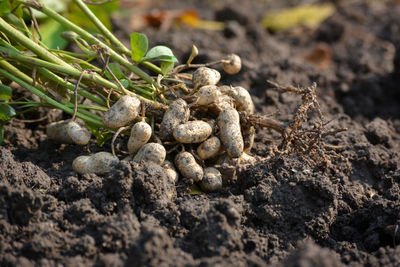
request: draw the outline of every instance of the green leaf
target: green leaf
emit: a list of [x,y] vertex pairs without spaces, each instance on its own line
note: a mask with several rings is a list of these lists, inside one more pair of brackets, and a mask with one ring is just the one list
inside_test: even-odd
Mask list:
[[[70,1],[62,0],[40,0],[37,2],[39,2],[43,5],[53,10],[58,13],[61,13],[66,11],[68,6],[68,2]],[[47,16],[43,13],[35,9],[32,10],[36,18],[37,18],[41,19],[46,17]]]
[[40,30],[42,37],[42,41],[45,45],[51,49],[63,49],[68,45],[68,41],[64,39],[61,35],[65,30],[65,28],[59,24],[58,23],[54,23],[54,21],[48,21],[46,22],[41,24],[40,29]]
[[161,64],[161,70],[163,74],[164,75],[165,75],[172,71],[174,67],[174,62],[164,61],[162,61]]
[[131,40],[130,38],[131,46],[131,57],[134,61],[139,62],[145,55],[148,49],[148,39],[146,35],[144,34],[135,32],[131,34]]
[[[22,18],[24,15],[24,13],[22,9],[22,4],[18,4],[13,10],[13,15],[14,13],[17,17]],[[17,2],[19,1],[14,1]]]
[[5,85],[1,84],[0,85],[0,100],[7,101],[11,98],[12,92],[12,88],[11,88]]
[[90,123],[86,122],[86,125],[87,127],[97,139],[97,145],[100,147],[102,147],[105,143],[107,141],[113,137],[113,134],[109,131],[105,130],[101,130],[96,126],[95,126]]
[[4,15],[2,14],[7,13],[11,12],[11,5],[9,1],[10,0],[1,0],[0,3],[0,15]]
[[[118,80],[124,77],[124,74],[120,67],[117,63],[109,63],[108,65],[110,69],[116,77]],[[111,80],[113,78],[108,70],[106,70],[105,73],[106,77]]]
[[126,79],[121,79],[120,81],[124,88],[128,88],[130,85],[130,81]]
[[160,57],[149,58],[145,57],[141,60],[144,61],[159,61],[172,62],[176,62],[178,61],[176,57],[172,56],[158,56]]
[[11,0],[0,0],[0,16],[2,16],[5,14],[13,12],[17,17],[21,18],[23,15],[22,6],[20,2],[19,1]]
[[101,131],[103,132],[99,132],[100,134],[96,136],[95,134],[97,141],[97,145],[100,147],[102,147],[105,143],[106,142],[112,138],[113,136],[114,135],[110,132],[109,132]]
[[190,190],[189,194],[193,195],[202,194],[203,194],[203,193],[199,187],[200,186],[198,186],[195,184],[194,184],[189,188]]
[[142,60],[155,61],[178,62],[177,58],[173,55],[173,53],[171,49],[165,46],[163,46],[159,45],[161,46],[156,46],[152,48],[148,51],[146,55]]
[[7,121],[11,119],[16,114],[14,108],[13,108],[7,104],[3,103],[1,104],[0,105],[0,120],[5,121]]

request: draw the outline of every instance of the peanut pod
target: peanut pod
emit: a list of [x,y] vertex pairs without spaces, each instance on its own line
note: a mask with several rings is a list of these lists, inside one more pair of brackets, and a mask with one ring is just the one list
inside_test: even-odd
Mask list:
[[233,158],[239,158],[243,152],[244,148],[244,142],[242,137],[239,116],[238,111],[232,108],[230,108],[225,110],[221,111],[217,119],[217,123],[220,130],[220,138],[224,148],[228,155]]
[[130,137],[128,141],[128,149],[130,154],[136,154],[139,149],[144,145],[147,143],[151,136],[152,132],[151,126],[147,123],[143,121],[134,124],[131,130],[131,133]]
[[49,138],[59,143],[69,144],[87,145],[90,139],[91,135],[90,131],[86,127],[82,126],[76,122],[71,120],[62,121],[54,122],[48,125],[46,129],[46,133]]
[[182,99],[177,99],[170,104],[168,108],[164,114],[162,121],[160,125],[160,135],[162,140],[169,140],[173,138],[172,133],[176,126],[183,123],[187,122],[189,120],[190,112],[189,108],[186,102]]
[[151,161],[159,165],[161,165],[164,161],[166,156],[166,152],[165,147],[157,143],[148,143],[146,144],[140,148],[136,155],[134,156],[133,161],[137,162],[144,161]]
[[72,164],[73,170],[81,174],[93,173],[97,174],[101,174],[108,173],[111,169],[111,168],[115,166],[119,163],[119,159],[110,153],[106,152],[99,152],[89,156],[80,156],[75,159]]
[[124,95],[103,115],[103,122],[106,127],[111,128],[119,128],[127,125],[135,119],[138,115],[140,111],[141,106],[141,102],[137,97],[128,95]]
[[203,176],[203,170],[201,166],[197,163],[193,155],[188,152],[181,152],[176,155],[175,160],[175,165],[183,177],[190,179],[191,179],[196,182],[198,182],[202,180]]
[[194,143],[199,143],[204,141],[211,135],[212,131],[212,129],[209,123],[203,121],[197,120],[195,121],[190,121],[183,124],[178,125],[173,131],[173,135],[175,139],[176,140],[181,143],[185,144]]

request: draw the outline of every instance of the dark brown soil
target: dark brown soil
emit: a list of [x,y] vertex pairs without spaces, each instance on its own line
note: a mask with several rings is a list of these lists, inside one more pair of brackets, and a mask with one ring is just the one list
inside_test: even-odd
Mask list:
[[[301,156],[270,157],[269,150],[273,136],[269,130],[258,130],[252,154],[262,157],[256,165],[238,169],[238,180],[220,193],[190,195],[184,180],[173,186],[158,165],[149,164],[122,163],[107,176],[77,175],[70,166],[76,156],[99,149],[93,144],[85,148],[71,145],[61,146],[47,140],[44,131],[45,124],[62,116],[57,114],[37,123],[26,123],[16,120],[6,126],[4,146],[0,147],[0,266],[7,266],[184,266],[390,266],[400,265],[400,5],[381,1],[345,1],[335,14],[315,30],[303,28],[287,33],[271,34],[257,24],[266,11],[303,1],[239,1],[222,1],[168,1],[168,8],[183,8],[196,6],[203,18],[225,21],[230,25],[224,32],[199,30],[191,28],[173,28],[163,32],[156,29],[144,29],[152,44],[167,44],[184,63],[193,43],[201,50],[196,62],[209,62],[234,51],[243,58],[243,70],[235,76],[223,75],[222,83],[240,85],[250,89],[258,114],[271,114],[283,121],[290,120],[299,101],[299,96],[278,92],[266,83],[267,79],[286,85],[308,86],[317,81],[321,108],[327,120],[332,120],[330,126],[338,128],[347,127],[348,131],[329,138],[329,144],[342,146],[343,160],[336,160],[332,166],[323,168],[308,164]],[[318,67],[318,62],[304,59],[321,47],[332,55],[325,68]],[[118,34],[127,39],[130,30],[126,19],[115,20]],[[40,113],[24,119],[33,119],[44,115]]]

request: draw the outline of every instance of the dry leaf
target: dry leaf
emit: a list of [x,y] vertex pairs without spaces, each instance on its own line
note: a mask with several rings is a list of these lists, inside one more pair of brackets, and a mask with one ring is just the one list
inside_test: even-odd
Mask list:
[[325,68],[329,67],[332,61],[332,52],[331,47],[325,44],[321,43],[320,43],[310,51],[303,56],[303,59],[308,62],[313,64],[320,68]]
[[143,15],[139,21],[137,17],[135,19],[131,20],[131,24],[138,27],[143,25],[143,21],[146,26],[157,28],[161,30],[165,30],[169,29],[173,25],[183,25],[199,29],[212,30],[222,30],[225,28],[225,24],[223,22],[204,20],[200,19],[197,11],[193,9],[188,9],[186,10],[160,10],[152,11]]
[[195,28],[209,30],[222,30],[225,28],[225,24],[222,22],[205,20],[201,20],[198,15],[197,11],[193,10],[187,10],[183,12],[182,12],[178,18],[177,16],[177,20],[180,22]]
[[268,29],[268,30],[276,32],[290,29],[299,25],[305,25],[311,27],[316,27],[335,12],[335,7],[331,4],[314,4],[312,5],[307,5],[299,6],[292,8],[284,9],[277,12],[269,13],[265,15],[262,21],[262,26]]

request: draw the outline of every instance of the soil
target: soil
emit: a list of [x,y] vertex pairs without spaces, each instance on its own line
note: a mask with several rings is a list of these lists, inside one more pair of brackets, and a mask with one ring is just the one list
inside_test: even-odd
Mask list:
[[[281,121],[290,121],[300,100],[295,94],[279,92],[265,81],[272,80],[282,85],[309,86],[315,81],[318,85],[318,100],[329,127],[349,129],[328,138],[329,143],[340,147],[341,158],[324,167],[312,165],[300,155],[270,156],[270,149],[274,136],[271,131],[258,129],[252,154],[260,157],[257,163],[246,167],[238,166],[238,179],[218,193],[188,194],[188,183],[181,180],[176,186],[171,183],[158,165],[147,163],[140,164],[123,162],[107,175],[77,175],[71,168],[72,160],[79,155],[103,149],[110,151],[110,143],[99,149],[94,142],[86,147],[56,144],[46,139],[45,124],[65,116],[53,111],[42,120],[32,123],[20,119],[36,119],[48,113],[43,111],[15,119],[5,127],[5,143],[0,148],[0,266],[11,266],[265,266],[400,266],[400,5],[386,1],[343,1],[333,16],[314,29],[299,27],[288,32],[271,33],[260,27],[259,22],[266,11],[310,1],[239,1],[220,1],[168,1],[168,9],[196,7],[203,19],[225,21],[229,27],[223,31],[202,30],[184,27],[162,30],[148,27],[142,30],[148,35],[151,45],[164,44],[170,47],[183,63],[194,43],[201,51],[195,62],[210,62],[233,52],[243,57],[243,70],[233,77],[222,73],[222,84],[240,85],[249,89],[259,114],[271,114]],[[116,32],[127,42],[131,29],[128,18],[115,19]]]

